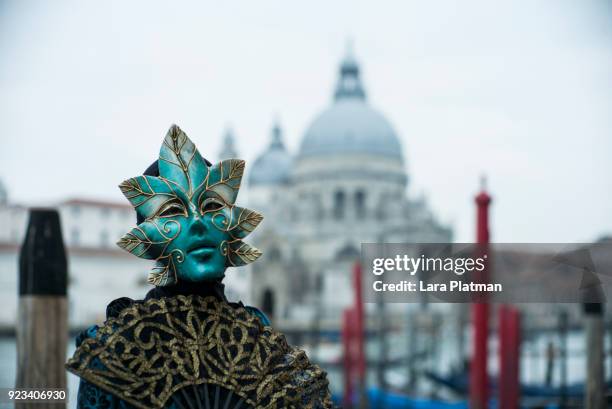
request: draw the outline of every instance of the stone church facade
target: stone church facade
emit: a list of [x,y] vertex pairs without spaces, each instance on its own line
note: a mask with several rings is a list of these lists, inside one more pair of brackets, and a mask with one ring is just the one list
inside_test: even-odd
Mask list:
[[276,320],[311,319],[316,314],[322,317],[339,317],[341,309],[351,302],[352,292],[350,281],[352,267],[359,257],[361,242],[451,242],[452,230],[438,222],[422,198],[412,199],[407,195],[408,179],[400,140],[388,120],[369,104],[360,76],[360,66],[350,53],[341,61],[338,81],[331,105],[316,116],[304,134],[299,151],[293,155],[285,148],[280,127],[276,124],[272,130],[270,144],[251,166],[248,178],[249,206],[263,213],[266,217],[251,241],[265,253],[260,262],[252,264],[251,301],[262,308]]

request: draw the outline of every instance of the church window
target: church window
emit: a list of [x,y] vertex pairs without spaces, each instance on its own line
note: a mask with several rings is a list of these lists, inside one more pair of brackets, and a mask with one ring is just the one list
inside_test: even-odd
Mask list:
[[279,248],[277,247],[273,247],[269,250],[268,255],[268,260],[271,262],[276,261],[280,261],[281,259],[281,252]]
[[103,247],[107,247],[108,245],[109,240],[109,236],[108,232],[104,230],[100,234],[100,246]]
[[355,194],[355,205],[356,215],[359,219],[365,217],[365,192],[361,190],[358,190]]
[[317,193],[313,193],[312,199],[315,217],[319,220],[324,218],[324,213],[323,206],[322,204],[320,195]]
[[80,244],[80,231],[77,229],[79,228],[74,228],[71,232],[71,241],[73,246],[79,246]]
[[110,214],[110,208],[108,207],[101,207],[100,210],[100,214],[102,218],[108,218]]
[[270,318],[274,317],[275,303],[274,291],[270,288],[266,288],[263,293],[262,300],[262,304],[261,302],[263,312]]
[[342,219],[344,216],[345,199],[345,195],[343,191],[339,190],[335,192],[334,199],[334,217],[337,219]]
[[388,202],[387,195],[383,194],[380,198],[380,200],[378,206],[376,210],[376,215],[377,219],[381,220],[381,221],[386,219],[387,214],[386,213],[386,207],[388,206]]

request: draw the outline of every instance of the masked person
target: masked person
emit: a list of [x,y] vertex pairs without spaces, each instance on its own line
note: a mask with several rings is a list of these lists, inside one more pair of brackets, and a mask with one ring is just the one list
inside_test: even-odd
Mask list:
[[173,124],[163,141],[158,160],[141,176],[129,179],[120,184],[121,190],[136,210],[138,225],[119,240],[118,246],[139,257],[155,261],[147,281],[155,286],[143,300],[120,298],[110,303],[106,310],[107,320],[100,326],[94,325],[77,337],[77,349],[66,365],[67,369],[81,378],[78,394],[78,409],[119,408],[332,408],[326,373],[310,362],[304,352],[288,345],[283,335],[272,329],[266,316],[255,308],[229,302],[224,296],[222,280],[227,267],[241,266],[255,261],[262,252],[242,241],[263,219],[257,212],[235,205],[244,167],[244,160],[225,160],[213,166],[201,156],[193,143],[181,129]]

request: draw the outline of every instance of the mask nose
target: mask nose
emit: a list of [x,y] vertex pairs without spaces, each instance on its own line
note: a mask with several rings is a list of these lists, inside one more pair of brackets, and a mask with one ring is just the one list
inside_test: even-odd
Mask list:
[[202,217],[198,215],[196,215],[189,227],[189,234],[195,236],[202,236],[206,234],[207,232],[207,227]]

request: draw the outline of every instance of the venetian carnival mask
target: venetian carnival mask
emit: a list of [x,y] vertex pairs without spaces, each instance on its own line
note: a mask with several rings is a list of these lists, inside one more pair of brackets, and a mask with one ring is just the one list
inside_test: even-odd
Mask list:
[[168,131],[160,150],[158,163],[159,177],[143,175],[128,179],[118,186],[144,220],[118,241],[118,246],[139,257],[156,261],[147,281],[159,287],[173,285],[179,280],[193,282],[219,280],[224,277],[226,267],[244,265],[254,261],[261,255],[260,251],[242,241],[264,218],[254,211],[234,205],[243,175],[244,161],[235,159],[226,160],[209,167],[187,135],[178,126],[174,125]]

